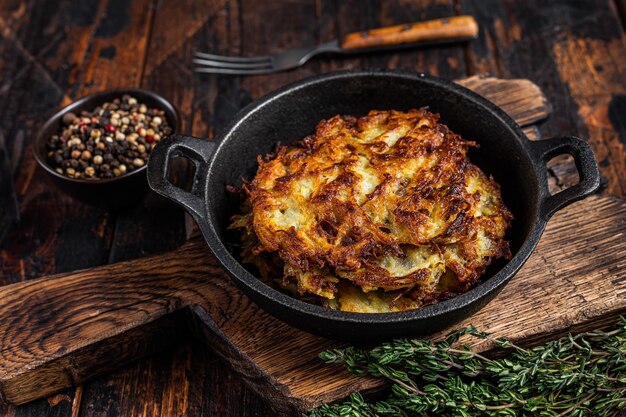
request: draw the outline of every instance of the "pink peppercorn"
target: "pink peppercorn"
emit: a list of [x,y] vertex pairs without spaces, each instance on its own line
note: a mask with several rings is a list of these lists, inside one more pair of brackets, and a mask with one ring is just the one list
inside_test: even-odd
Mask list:
[[106,125],[105,126],[105,130],[110,133],[114,133],[116,130],[115,126],[111,125],[113,124],[108,124]]

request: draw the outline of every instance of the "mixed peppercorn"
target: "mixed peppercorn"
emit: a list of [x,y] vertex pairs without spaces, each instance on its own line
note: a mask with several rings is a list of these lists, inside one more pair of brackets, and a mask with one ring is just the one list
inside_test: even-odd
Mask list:
[[171,133],[172,129],[168,124],[163,110],[149,107],[127,94],[118,99],[103,104],[91,112],[83,111],[79,115],[69,112],[62,117],[62,128],[59,133],[50,137],[47,144],[47,159],[55,171],[70,178],[98,180],[117,177],[141,168],[147,163],[149,153],[160,140]]

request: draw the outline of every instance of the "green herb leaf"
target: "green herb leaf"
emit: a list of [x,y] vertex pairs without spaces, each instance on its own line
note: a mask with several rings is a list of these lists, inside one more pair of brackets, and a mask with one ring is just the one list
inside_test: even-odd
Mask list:
[[[390,393],[385,399],[369,402],[356,392],[341,404],[324,405],[309,412],[308,417],[348,417],[471,416],[611,417],[626,409],[626,319],[622,317],[613,329],[606,331],[599,330],[565,337],[527,350],[504,338],[493,339],[487,334],[472,326],[455,331],[444,340],[436,342],[413,339],[394,340],[369,350],[350,348],[322,352],[319,357],[327,363],[342,364],[352,373],[385,379],[393,383]],[[473,352],[466,346],[456,346],[462,336],[491,340],[497,346],[508,351],[508,356],[503,358],[488,358]]]

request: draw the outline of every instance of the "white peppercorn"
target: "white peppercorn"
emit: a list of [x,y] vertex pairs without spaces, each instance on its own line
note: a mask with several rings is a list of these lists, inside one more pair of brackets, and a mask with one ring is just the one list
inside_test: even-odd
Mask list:
[[92,111],[81,111],[79,116],[69,112],[62,116],[62,126],[58,134],[52,135],[46,144],[47,159],[53,169],[58,173],[72,178],[96,179],[117,177],[145,166],[150,152],[159,140],[171,133],[172,129],[168,124],[163,110],[149,107],[129,95],[124,95],[109,102],[101,104]]

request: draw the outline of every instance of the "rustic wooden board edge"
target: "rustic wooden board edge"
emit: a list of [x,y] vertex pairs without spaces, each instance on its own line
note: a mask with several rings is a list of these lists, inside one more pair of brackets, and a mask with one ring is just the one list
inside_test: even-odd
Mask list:
[[[182,330],[186,323],[183,319],[183,311],[179,310],[148,321],[137,327],[132,327],[124,331],[105,337],[86,346],[68,352],[60,351],[47,360],[35,364],[24,372],[13,375],[3,375],[0,385],[0,394],[3,401],[20,405],[36,399],[54,394],[62,389],[77,385],[137,360],[156,353],[181,342],[188,337],[188,333]],[[115,358],[115,364],[111,366],[111,358]]]
[[[249,356],[230,340],[228,335],[224,334],[204,308],[200,306],[193,306],[191,310],[194,316],[192,320],[195,326],[194,335],[202,342],[209,346],[218,355],[229,363],[233,368],[253,390],[267,400],[271,408],[281,415],[299,414],[319,405],[337,400],[337,393],[333,392],[313,397],[299,397],[293,393],[289,386],[278,381],[270,374],[256,364],[253,358]],[[362,377],[356,378],[345,372],[346,377],[352,379],[351,390],[360,392],[373,393],[385,387],[380,381],[372,378]],[[332,342],[338,346],[345,345],[340,342]],[[350,392],[346,392],[342,397],[347,396]]]
[[[626,315],[626,306],[622,306],[618,309],[614,310],[610,313],[591,317],[584,321],[558,328],[549,329],[542,329],[531,337],[523,339],[514,338],[510,339],[520,346],[530,347],[571,334],[576,334],[598,329],[605,329],[614,326],[619,318]],[[285,398],[277,398],[277,400],[287,402],[280,409],[292,409],[298,413],[303,413],[325,404],[337,403],[343,401],[353,392],[358,392],[367,397],[376,397],[382,391],[389,387],[391,383],[384,380],[372,380],[371,384],[366,384],[361,388],[350,385],[341,395],[316,396],[300,398],[290,396]],[[496,347],[491,343],[487,341],[484,345],[476,347],[474,350],[482,353],[489,357],[497,357],[507,353]],[[339,372],[348,372],[341,368]],[[327,365],[341,367],[343,365]],[[296,401],[290,402],[293,397]],[[437,340],[438,336],[432,339]]]
[[[274,379],[271,375],[255,366],[254,359],[240,351],[220,329],[219,324],[214,322],[207,310],[197,300],[202,300],[205,283],[201,277],[222,272],[215,263],[205,264],[208,252],[203,242],[197,239],[168,254],[35,280],[0,289],[0,294],[8,294],[14,291],[33,289],[48,284],[52,281],[67,282],[69,277],[85,284],[92,284],[91,279],[101,279],[100,283],[105,289],[108,283],[105,278],[109,274],[113,275],[125,271],[133,277],[128,281],[142,286],[144,280],[154,280],[149,284],[155,286],[157,293],[170,282],[164,274],[179,274],[185,278],[175,284],[184,284],[184,288],[166,296],[164,300],[143,299],[136,302],[144,310],[125,326],[138,327],[151,322],[157,317],[165,317],[183,311],[185,318],[176,320],[177,326],[184,328],[192,327],[196,333],[223,356],[237,364],[236,368],[258,392],[269,395],[276,400],[276,407],[283,410],[294,409],[301,410],[337,398],[337,392],[323,395],[302,396],[294,395],[286,384]],[[534,91],[524,102],[527,107],[520,109],[520,101],[512,94],[501,95],[492,101],[517,115],[516,119],[535,122],[545,118],[550,107],[545,104],[545,97],[535,85],[525,80],[501,80],[490,77],[472,77],[468,82],[485,89],[488,84],[492,90],[505,87],[518,92],[528,89]],[[70,360],[72,354],[80,355],[83,346],[75,346],[75,351],[55,351],[48,359],[54,362],[72,375],[55,383],[58,390],[94,375],[96,370],[89,370],[85,361]],[[8,401],[20,403],[44,394],[31,392],[26,395],[18,395],[8,387],[13,381],[10,372],[5,372],[0,363],[0,389]],[[149,343],[148,334],[138,332],[136,356],[145,356],[149,344],[150,353],[164,347],[161,341]],[[158,263],[174,261],[184,253],[186,262],[198,262],[197,266],[190,271],[186,265],[174,265],[173,271],[158,271]],[[124,331],[105,335],[97,335],[91,340],[92,344],[113,342],[116,338],[123,340]],[[355,388],[368,390],[377,388],[376,383],[360,382],[349,386],[346,390]],[[92,362],[102,358],[106,359],[106,352],[96,350],[98,355],[91,357]],[[98,374],[113,369],[114,365],[105,365],[98,368]],[[39,370],[26,367],[21,370],[27,372]],[[86,366],[81,373],[80,366]],[[103,310],[96,313],[107,313]]]
[[[118,296],[118,287],[122,284],[139,289],[149,295],[130,303],[124,299],[122,304],[109,303],[93,307],[88,299],[85,305],[73,305],[68,309],[84,312],[81,321],[98,316],[106,325],[111,316],[120,321],[110,328],[124,331],[104,331],[91,336],[91,343],[71,347],[66,350],[53,349],[48,359],[33,367],[28,366],[32,361],[12,369],[20,372],[9,372],[0,364],[1,388],[5,399],[15,403],[21,403],[66,387],[112,369],[134,358],[158,351],[179,339],[171,335],[179,333],[180,339],[189,330],[213,348],[233,366],[255,390],[273,400],[273,405],[279,412],[302,411],[326,402],[338,400],[354,390],[372,391],[382,387],[379,381],[345,379],[350,382],[338,389],[321,394],[300,395],[292,391],[289,384],[268,372],[244,349],[233,343],[232,327],[223,332],[224,324],[230,322],[227,316],[219,323],[214,320],[232,304],[239,304],[245,299],[222,275],[216,276],[219,268],[209,254],[203,241],[196,239],[170,254],[165,261],[159,256],[111,265],[9,286],[0,290],[0,300],[5,300],[24,290],[33,297],[33,303],[48,299],[49,291],[61,286],[61,296],[79,291],[90,292],[90,286],[114,301]],[[608,325],[626,311],[626,303],[620,298],[618,303],[590,310],[583,310],[579,317],[567,317],[555,326],[537,327],[526,332],[519,342],[532,344],[548,336]],[[594,196],[573,206],[572,210],[585,212],[596,207],[615,212],[618,218],[623,218],[626,211],[626,202],[616,197]],[[314,337],[290,328],[267,315],[261,319],[271,326],[292,331],[294,337]],[[49,329],[62,331],[52,315]],[[123,317],[117,319],[118,310],[134,306],[138,309],[125,311]],[[228,299],[219,301],[221,291],[229,292]],[[179,263],[165,271],[162,266],[164,264]],[[184,272],[192,278],[172,278]],[[327,343],[319,348],[337,346],[337,343]],[[214,282],[207,282],[205,276],[215,276]],[[179,292],[169,293],[169,288],[177,288]],[[484,350],[490,347],[476,346],[476,350]],[[32,348],[47,348],[36,343]],[[171,325],[163,326],[161,318]],[[336,369],[347,377],[346,371]],[[127,348],[130,341],[135,348]],[[57,347],[63,347],[62,338]],[[250,308],[247,303],[240,308]],[[254,314],[264,314],[256,309]],[[30,352],[37,358],[37,352]]]
[[[479,326],[483,330],[493,333],[494,337],[507,337],[521,346],[533,346],[571,333],[574,334],[591,330],[605,328],[615,325],[620,316],[626,316],[626,240],[619,241],[619,236],[626,236],[626,200],[614,196],[594,195],[565,209],[583,214],[596,207],[606,212],[612,212],[610,219],[616,226],[615,231],[607,233],[617,245],[618,251],[612,258],[623,258],[619,265],[612,265],[606,269],[611,275],[611,280],[620,282],[619,291],[609,303],[597,303],[581,309],[572,309],[571,313],[561,314],[556,322],[546,319],[546,323],[542,323],[517,334],[510,334],[499,329],[492,329]],[[301,411],[307,410],[329,402],[339,401],[347,397],[349,393],[362,390],[354,385],[347,384],[340,394],[335,393],[334,398],[328,402],[328,397],[310,396],[299,397],[306,405]],[[482,321],[481,319],[498,301],[505,294],[500,294],[490,303],[478,312],[452,327],[456,328]],[[473,340],[470,345],[473,350],[479,352],[489,352],[493,354],[501,354],[500,350],[495,348],[493,343],[488,340]],[[363,388],[365,391],[376,392],[388,384],[383,381],[377,380]],[[444,337],[449,333],[450,328],[429,337],[434,340]],[[555,214],[553,222],[560,222],[567,216],[567,212]],[[338,367],[337,372],[347,372],[342,367]],[[550,233],[550,221],[546,232]],[[520,272],[524,275],[524,266]]]
[[[526,101],[522,100],[526,105],[526,109],[523,113],[524,115],[531,114],[530,118],[526,117],[525,121],[538,121],[544,119],[547,115],[545,106],[542,104],[546,102],[545,97],[537,86],[526,80],[502,80],[489,76],[474,76],[464,80],[459,80],[459,83],[466,85],[467,87],[485,95],[492,94],[500,89],[511,91],[517,91],[518,94],[509,94],[497,97],[495,103],[505,108],[517,105],[514,99],[511,103],[511,97],[517,97],[520,91],[531,91],[532,93],[527,96],[520,94]],[[61,364],[67,358],[66,354],[57,352],[46,359],[53,361],[49,366],[54,366],[53,363]],[[29,286],[46,285],[49,280],[54,280],[59,277],[50,277],[30,281],[24,285]],[[104,343],[105,340],[111,342],[122,337],[123,332],[118,335],[114,334],[98,340],[91,340],[95,343]],[[66,384],[76,383],[82,380],[73,375],[73,371],[66,379]],[[10,389],[6,390],[9,398],[14,398],[14,401],[21,401],[22,396],[17,393],[11,393]],[[47,393],[52,392],[52,388],[39,387],[40,390]],[[81,354],[83,347],[77,346],[77,355]],[[8,292],[12,290],[12,286],[8,286],[2,289]],[[109,272],[104,266],[103,273]],[[131,269],[132,265],[127,265],[127,268]],[[42,364],[33,364],[36,367]],[[23,384],[16,382],[18,386]],[[43,372],[43,367],[39,369]],[[6,382],[3,386],[6,388]]]
[[266,399],[271,408],[280,415],[289,415],[295,412],[300,412],[307,409],[308,403],[292,395],[288,387],[279,383],[269,374],[255,364],[253,359],[240,350],[222,331],[203,306],[196,305],[190,307],[190,321],[194,336],[212,349],[218,355],[229,363],[229,364],[256,393]]

